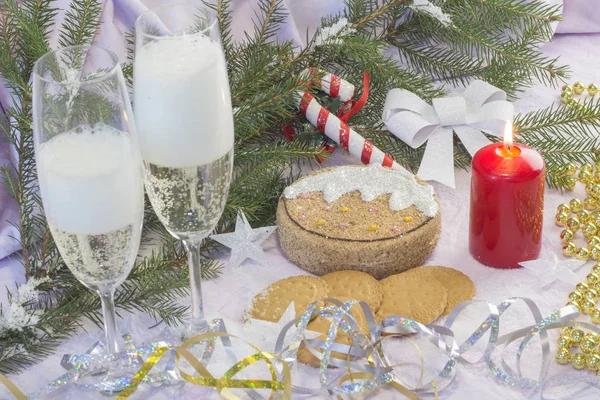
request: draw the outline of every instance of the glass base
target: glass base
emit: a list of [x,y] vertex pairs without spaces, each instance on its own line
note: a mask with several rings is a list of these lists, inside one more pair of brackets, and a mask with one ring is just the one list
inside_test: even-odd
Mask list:
[[111,395],[120,393],[128,387],[130,381],[140,367],[136,365],[129,365],[120,357],[115,358],[107,356],[101,357],[96,357],[84,363],[84,370],[73,383],[81,389],[87,391],[95,392],[106,395]]
[[193,320],[190,325],[186,328],[182,334],[182,341],[185,341],[197,335],[205,333],[209,331],[209,326],[205,319],[200,319],[196,320]]

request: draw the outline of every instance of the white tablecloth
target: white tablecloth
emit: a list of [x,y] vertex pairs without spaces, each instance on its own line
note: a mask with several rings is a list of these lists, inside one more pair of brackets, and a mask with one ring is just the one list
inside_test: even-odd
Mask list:
[[[545,315],[564,305],[571,286],[558,281],[542,291],[535,273],[523,269],[501,270],[481,266],[468,253],[469,172],[457,171],[457,186],[455,190],[434,184],[441,203],[443,226],[439,244],[427,264],[449,266],[460,270],[472,277],[477,289],[477,298],[496,303],[513,296],[529,297],[537,303]],[[204,282],[203,287],[206,311],[209,317],[224,317],[231,332],[239,332],[245,307],[254,295],[268,285],[282,278],[307,273],[288,261],[280,251],[274,234],[264,245],[270,265],[266,268],[249,261],[239,268],[232,269],[225,266],[224,274],[216,280]],[[459,366],[459,373],[452,385],[441,393],[440,398],[457,400],[483,398],[488,400],[539,399],[540,393],[523,393],[502,385],[493,379],[484,364]],[[600,34],[559,35],[544,50],[548,56],[561,56],[561,62],[569,64],[573,71],[573,80],[600,82],[600,54],[598,46]],[[11,377],[17,385],[27,392],[35,390],[63,372],[59,364],[63,353],[84,352],[92,343],[102,338],[102,331],[88,323],[78,335],[58,346],[54,355],[17,376]],[[120,332],[132,332],[138,343],[159,338],[169,338],[174,334],[162,326],[148,330],[155,323],[146,316],[135,314],[124,314],[125,319],[118,320]],[[572,195],[547,189],[545,201],[544,231],[545,249],[560,253],[559,229],[553,223],[556,206],[571,199]],[[536,86],[523,95],[516,105],[518,112],[525,112],[548,106],[557,100],[558,89]],[[172,398],[191,399],[218,398],[214,391],[186,385],[181,391],[166,389],[140,391],[134,398]],[[533,320],[524,307],[517,306],[502,317],[501,333],[531,324]],[[11,287],[15,281],[23,281],[17,258],[13,257],[0,262],[0,284]],[[293,370],[295,383],[315,386],[318,380],[318,370],[301,365]],[[526,376],[535,377],[538,372],[539,359],[538,344],[525,354],[524,369]],[[463,328],[456,329],[457,335],[463,339],[486,314],[482,308],[477,312],[470,312],[464,319]],[[59,394],[55,398],[103,398],[94,394],[84,393],[72,388]],[[355,162],[338,150],[334,159],[323,166]],[[597,390],[589,389],[574,395],[581,399],[598,399],[600,394]],[[571,367],[562,367],[552,362],[550,374],[573,371]],[[403,398],[400,394],[378,393],[368,398]],[[587,266],[576,272],[583,279],[591,267]],[[430,356],[437,353],[424,344],[425,355]],[[583,188],[578,185],[577,193],[583,196]],[[274,331],[270,344],[274,345],[275,335]],[[0,397],[7,397],[6,393],[0,392]],[[220,256],[226,260],[227,252]],[[556,334],[551,335],[553,343]]]

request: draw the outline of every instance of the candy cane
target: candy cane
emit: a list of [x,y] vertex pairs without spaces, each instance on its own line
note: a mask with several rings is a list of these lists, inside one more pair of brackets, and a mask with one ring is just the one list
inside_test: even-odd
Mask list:
[[[319,89],[326,93],[330,96],[334,98],[338,96],[343,103],[349,100],[353,97],[355,90],[355,86],[349,82],[343,79],[338,76],[331,73],[326,73],[323,71],[318,71],[325,74],[319,83]],[[310,68],[305,71],[311,75],[314,75],[316,71]]]
[[387,167],[398,169],[403,167],[396,163],[390,155],[386,154],[376,147],[369,141],[352,129],[335,115],[331,113],[324,107],[319,104],[310,93],[303,93],[299,92],[300,98],[298,104],[299,112],[304,116],[322,133],[337,143],[352,155],[360,159],[365,164],[370,164],[377,163]]

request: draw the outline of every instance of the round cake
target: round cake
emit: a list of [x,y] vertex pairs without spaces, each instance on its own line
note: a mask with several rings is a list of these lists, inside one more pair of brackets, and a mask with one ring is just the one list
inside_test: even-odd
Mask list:
[[441,218],[439,204],[432,187],[405,170],[394,170],[374,164],[367,166],[346,166],[323,169],[308,175],[286,188],[278,203],[277,214],[278,235],[281,248],[291,261],[310,272],[320,275],[340,270],[352,269],[362,271],[380,279],[423,264],[437,244],[441,227]]

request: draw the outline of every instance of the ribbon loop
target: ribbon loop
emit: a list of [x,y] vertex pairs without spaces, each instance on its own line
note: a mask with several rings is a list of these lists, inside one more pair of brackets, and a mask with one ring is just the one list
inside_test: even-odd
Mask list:
[[[506,101],[506,92],[484,81],[474,80],[466,89],[462,95],[451,97],[433,99],[431,106],[413,93],[402,89],[393,89],[388,92],[382,116],[383,121],[390,132],[413,148],[419,147],[429,141],[424,155],[417,175],[424,180],[435,180],[454,189],[454,168],[452,132],[456,133],[471,155],[490,142],[482,132],[499,137],[503,135],[506,126],[513,118],[514,108],[512,104]],[[444,128],[450,131],[450,141],[447,131],[439,131]]]
[[361,110],[366,104],[368,100],[369,94],[370,76],[365,72],[363,72],[363,90],[360,98],[357,100],[349,99],[340,109],[338,116],[343,122],[347,122],[350,118]]
[[439,123],[442,127],[465,124],[467,121],[467,106],[464,98],[460,97],[450,97],[446,98],[436,98],[432,100],[433,107],[439,119]]

